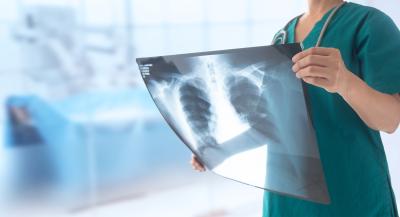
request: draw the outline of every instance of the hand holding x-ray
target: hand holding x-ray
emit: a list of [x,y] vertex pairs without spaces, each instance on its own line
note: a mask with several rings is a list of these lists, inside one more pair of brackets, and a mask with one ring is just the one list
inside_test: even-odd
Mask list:
[[322,203],[329,203],[329,196],[326,186],[315,135],[309,115],[301,81],[296,78],[292,70],[292,56],[302,50],[298,44],[259,47],[191,54],[138,59],[139,68],[149,91],[161,113],[174,131],[194,154],[192,162],[195,168],[202,170],[202,166],[221,176],[264,189]]

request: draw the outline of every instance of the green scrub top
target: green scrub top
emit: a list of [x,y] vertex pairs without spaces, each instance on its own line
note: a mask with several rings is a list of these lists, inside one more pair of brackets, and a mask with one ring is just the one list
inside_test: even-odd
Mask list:
[[[340,95],[330,93],[321,88],[306,84],[307,94],[310,105],[310,111],[315,129],[322,163],[331,200],[330,205],[325,205],[298,199],[265,191],[263,217],[284,217],[288,216],[301,217],[323,217],[328,216],[341,217],[398,216],[384,149],[379,132],[368,127]],[[389,94],[400,93],[400,32],[392,20],[382,12],[376,9],[353,3],[347,3],[339,10],[330,23],[322,41],[321,47],[333,47],[340,50],[344,61],[348,69],[363,80],[371,87],[381,92]],[[318,37],[324,23],[332,10],[330,10],[314,27],[303,43],[305,49],[315,46]],[[288,43],[294,43],[294,32],[297,19],[288,26]]]

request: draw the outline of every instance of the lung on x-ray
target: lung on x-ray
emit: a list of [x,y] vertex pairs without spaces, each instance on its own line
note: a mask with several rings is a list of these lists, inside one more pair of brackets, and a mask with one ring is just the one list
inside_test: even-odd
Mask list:
[[197,53],[154,57],[137,59],[141,74],[153,100],[164,118],[177,135],[208,169],[217,174],[233,180],[277,193],[325,204],[331,203],[325,180],[315,134],[307,107],[302,81],[296,78],[291,68],[293,55],[301,51],[300,44],[287,44]]

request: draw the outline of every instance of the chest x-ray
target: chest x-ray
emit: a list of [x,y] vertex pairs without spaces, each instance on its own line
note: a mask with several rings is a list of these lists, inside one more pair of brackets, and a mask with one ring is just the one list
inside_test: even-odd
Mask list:
[[221,176],[257,187],[278,193],[326,204],[330,202],[329,196],[325,181],[314,130],[310,120],[301,80],[297,79],[292,70],[292,56],[301,51],[299,44],[290,44],[208,52],[137,59],[143,79],[155,103],[166,121],[184,143],[208,169]]

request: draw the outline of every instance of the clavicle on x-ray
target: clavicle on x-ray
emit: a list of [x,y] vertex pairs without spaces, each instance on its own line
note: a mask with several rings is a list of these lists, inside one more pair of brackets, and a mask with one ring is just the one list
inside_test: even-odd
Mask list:
[[155,103],[169,125],[186,145],[208,169],[221,176],[270,191],[322,203],[330,203],[329,196],[319,155],[315,134],[308,111],[302,83],[293,73],[291,57],[302,50],[298,44],[257,47],[189,54],[137,59],[142,76]]

